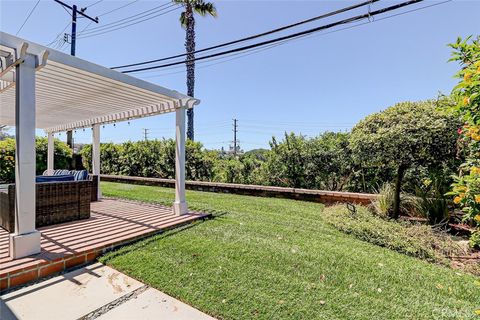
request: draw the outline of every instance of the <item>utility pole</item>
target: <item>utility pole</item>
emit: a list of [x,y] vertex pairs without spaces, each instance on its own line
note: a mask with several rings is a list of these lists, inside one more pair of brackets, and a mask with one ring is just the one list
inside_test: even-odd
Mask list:
[[[72,12],[71,16],[72,16],[71,40],[70,42],[71,46],[71,55],[75,57],[76,47],[76,36],[77,14],[78,14],[98,24],[98,17],[92,18],[83,12],[87,9],[82,7],[79,12],[76,5],[71,6],[59,0],[53,0],[58,3],[64,7],[70,9]],[[72,150],[74,146],[73,143],[73,135],[70,129],[67,133],[67,144]],[[75,158],[72,154],[72,162],[71,166],[74,167],[75,165]],[[65,34],[64,39],[68,43],[68,36],[69,35]]]
[[233,119],[233,134],[234,132],[233,141],[233,149],[234,147],[233,153],[236,158],[237,154],[237,139],[238,125],[238,121],[237,119]]
[[148,133],[149,129],[145,128],[143,129],[144,139],[146,141],[148,141]]

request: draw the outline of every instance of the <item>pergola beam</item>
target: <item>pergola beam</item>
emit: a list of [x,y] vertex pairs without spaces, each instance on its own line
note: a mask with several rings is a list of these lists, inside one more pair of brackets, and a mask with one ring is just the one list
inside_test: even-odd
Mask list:
[[27,53],[24,57],[24,61],[16,66],[16,102],[15,106],[16,132],[16,151],[15,174],[16,178],[15,185],[16,190],[15,211],[15,233],[10,235],[10,256],[14,259],[38,253],[40,252],[40,233],[35,228],[35,218],[36,188],[35,184],[36,164],[35,137],[35,119],[36,115],[35,104],[35,79],[36,57]]
[[48,175],[53,175],[54,167],[54,134],[52,133],[48,133],[47,155],[47,169]]
[[175,137],[176,141],[175,170],[175,201],[173,205],[173,210],[175,215],[181,215],[186,214],[188,210],[185,195],[185,108],[182,103],[180,107],[176,111],[176,120]]
[[[94,124],[92,128],[92,174],[97,176],[97,179],[99,179],[100,173],[100,167],[101,163],[100,162],[100,125],[98,124]],[[98,199],[102,198],[101,197],[101,193],[100,184],[98,184]]]

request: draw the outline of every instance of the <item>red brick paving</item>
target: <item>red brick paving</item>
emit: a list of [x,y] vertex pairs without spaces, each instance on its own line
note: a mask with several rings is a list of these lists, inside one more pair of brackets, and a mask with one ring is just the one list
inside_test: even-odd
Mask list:
[[40,228],[42,236],[41,243],[42,253],[13,261],[9,256],[9,234],[0,227],[0,290],[11,288],[64,270],[79,265],[92,261],[101,254],[116,247],[145,237],[208,216],[201,213],[191,213],[181,216],[174,216],[171,208],[159,205],[139,203],[112,199],[105,199],[101,201],[91,203],[92,214],[89,219]]

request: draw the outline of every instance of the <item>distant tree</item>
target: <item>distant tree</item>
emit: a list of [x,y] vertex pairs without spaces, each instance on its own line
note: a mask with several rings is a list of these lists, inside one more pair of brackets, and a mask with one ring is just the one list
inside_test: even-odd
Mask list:
[[352,130],[350,138],[350,147],[355,161],[364,165],[381,169],[388,167],[396,168],[394,206],[392,216],[398,219],[400,204],[400,194],[403,178],[407,169],[413,166],[440,167],[447,162],[454,160],[456,155],[456,143],[458,136],[457,130],[460,125],[459,121],[454,117],[437,109],[435,102],[431,101],[423,102],[404,102],[393,106],[381,112],[370,115],[356,125]]
[[[129,141],[121,144],[105,143],[100,145],[101,157],[101,172],[105,174],[166,178],[175,178],[175,141],[172,139],[164,139],[162,140],[154,140],[133,142]],[[186,143],[186,178],[189,180],[208,181],[212,179],[213,173],[213,167],[218,156],[216,152],[203,150],[203,147],[201,143],[188,140]],[[91,170],[91,145],[84,145],[80,153],[82,155],[83,165],[89,170]]]
[[351,153],[349,149],[348,139],[349,133],[325,132],[316,137],[306,141],[305,156],[307,160],[305,166],[305,188],[313,188],[325,190],[334,190],[339,191],[343,190],[348,184],[352,175],[352,166]]
[[4,140],[8,138],[12,138],[13,136],[8,133],[9,127],[4,125],[0,125],[0,141]]
[[266,174],[265,175],[268,180],[269,185],[300,188],[305,186],[305,180],[306,176],[305,167],[307,162],[307,158],[305,153],[306,143],[306,138],[301,135],[295,135],[293,132],[289,134],[285,133],[283,141],[278,142],[274,136],[270,142],[271,150],[267,155],[267,159],[265,165]]
[[[200,14],[202,16],[210,15],[216,17],[217,14],[216,9],[213,3],[202,0],[173,0],[174,3],[182,5],[184,9],[180,16],[180,21],[181,25],[186,31],[186,35],[185,46],[187,54],[186,58],[187,62],[186,64],[187,70],[187,94],[192,97],[194,97],[195,74],[195,28],[195,20],[194,13]],[[194,112],[192,108],[187,111],[187,138],[194,141]]]
[[[11,138],[8,138],[0,141],[0,181],[5,182],[14,182],[15,174],[15,140]],[[55,150],[54,167],[58,169],[66,169],[71,160],[72,155],[72,151],[67,145],[67,144],[55,138],[54,145]],[[37,137],[36,140],[36,174],[39,175],[45,171],[47,167],[47,149],[48,143],[47,138]]]

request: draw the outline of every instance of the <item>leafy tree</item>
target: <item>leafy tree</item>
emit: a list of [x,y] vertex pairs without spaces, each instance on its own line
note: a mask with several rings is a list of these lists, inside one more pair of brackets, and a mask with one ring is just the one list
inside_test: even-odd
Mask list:
[[471,221],[477,228],[470,240],[470,245],[480,247],[480,35],[475,40],[470,37],[464,39],[458,38],[456,42],[450,45],[454,50],[452,56],[451,61],[458,61],[461,65],[461,69],[456,75],[460,80],[452,91],[452,96],[456,102],[452,109],[456,115],[459,115],[464,123],[464,125],[460,132],[462,136],[461,145],[465,150],[467,155],[466,162],[461,165],[459,171],[459,175],[453,185],[452,195],[454,195],[454,202],[460,206],[466,214],[464,220]]
[[264,165],[266,158],[266,149],[256,149],[245,153],[239,157],[239,161],[243,164],[241,174],[243,178],[243,183],[248,184],[255,184],[260,185],[265,184]]
[[[102,144],[100,148],[101,154],[101,172],[104,174],[117,174],[135,176],[166,178],[175,178],[175,141],[172,139],[146,141],[128,142],[120,144],[114,144],[110,143]],[[188,140],[186,144],[186,178],[190,180],[210,180],[213,175],[213,167],[216,160],[216,153],[201,150],[203,147],[199,142],[195,142]],[[81,151],[84,167],[91,171],[91,145],[85,145]]]
[[[5,182],[14,182],[15,176],[15,140],[11,138],[8,138],[0,142],[0,181]],[[54,168],[67,168],[72,156],[72,150],[63,142],[55,138],[54,145],[55,150],[54,153]],[[37,137],[36,140],[36,174],[39,175],[45,171],[47,167],[47,150],[48,142],[47,138]]]
[[456,152],[457,129],[460,124],[456,118],[439,111],[434,101],[426,101],[422,102],[405,102],[397,104],[381,112],[370,115],[356,125],[352,130],[350,138],[350,146],[355,161],[359,164],[381,169],[387,167],[396,168],[394,206],[392,216],[398,219],[400,204],[400,192],[405,171],[412,166],[425,166],[429,168],[440,167],[455,158]]
[[[102,143],[100,151],[101,157],[101,172],[108,174],[118,174],[122,171],[123,163],[121,158],[124,152],[123,146],[122,144],[106,143]],[[92,171],[92,157],[91,159],[92,148],[91,144],[85,144],[80,151],[80,154],[82,157],[83,166],[90,172]]]
[[[185,46],[187,54],[186,58],[187,76],[187,94],[192,97],[194,97],[195,74],[195,20],[194,13],[200,14],[202,16],[210,15],[216,17],[217,13],[214,4],[203,0],[173,0],[174,3],[182,5],[184,9],[180,16],[180,22],[182,26],[186,31],[186,35]],[[187,138],[194,141],[194,112],[192,108],[187,111]]]
[[349,134],[345,133],[325,132],[317,137],[310,139],[306,142],[306,148],[305,152],[307,160],[305,167],[305,176],[306,174],[305,185],[306,188],[315,188],[325,190],[333,190],[342,191],[348,184],[352,174],[351,155],[348,143],[348,138]]
[[233,183],[244,183],[244,178],[243,173],[244,167],[243,163],[239,160],[233,157],[230,157],[218,162],[215,168],[215,172],[214,181],[218,182]]
[[283,141],[277,142],[276,138],[272,136],[272,141],[270,142],[271,150],[267,155],[267,160],[265,166],[266,176],[270,185],[299,188],[304,187],[306,175],[305,172],[306,159],[305,155],[306,141],[305,137],[301,135],[296,136],[293,132],[289,134],[285,133]]

